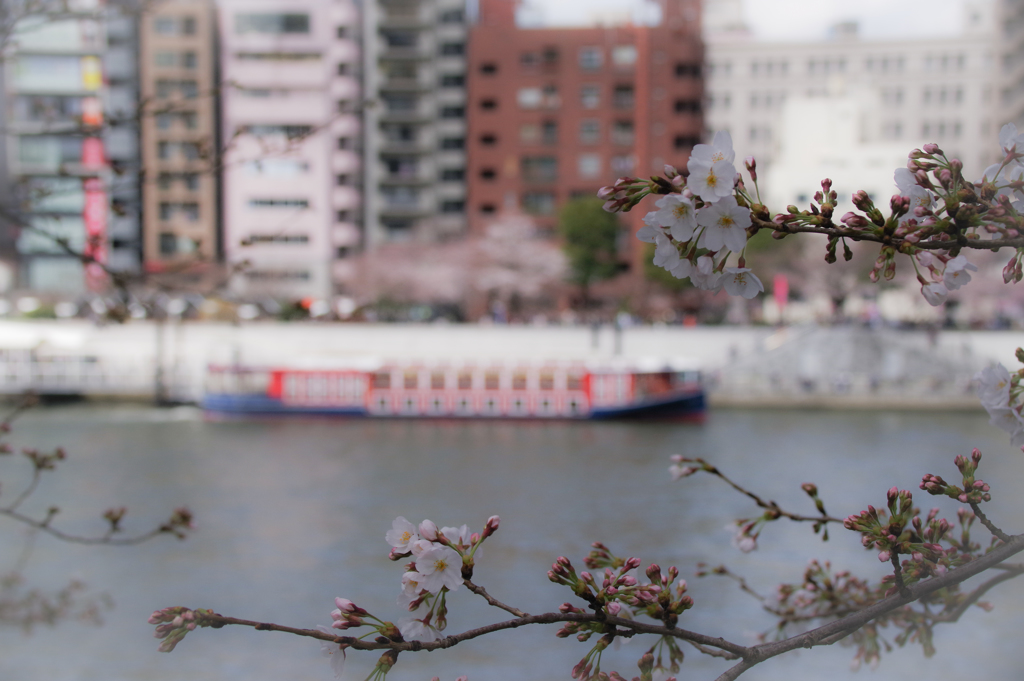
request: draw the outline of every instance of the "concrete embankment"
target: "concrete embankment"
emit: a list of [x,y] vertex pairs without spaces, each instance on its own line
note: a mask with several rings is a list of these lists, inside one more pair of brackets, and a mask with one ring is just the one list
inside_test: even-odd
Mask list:
[[538,362],[548,360],[628,363],[649,360],[689,360],[707,372],[713,405],[802,408],[974,408],[970,376],[979,368],[996,360],[1011,367],[1015,348],[1024,344],[1023,332],[901,332],[854,327],[787,329],[760,327],[633,327],[618,331],[612,328],[455,325],[289,323],[262,322],[238,325],[189,321],[158,324],[150,321],[101,326],[82,321],[4,321],[0,323],[0,388],[9,394],[23,389],[10,380],[17,362],[31,362],[93,380],[87,394],[150,400],[160,390],[172,398],[191,402],[202,395],[206,365],[333,367],[371,361],[474,362]]

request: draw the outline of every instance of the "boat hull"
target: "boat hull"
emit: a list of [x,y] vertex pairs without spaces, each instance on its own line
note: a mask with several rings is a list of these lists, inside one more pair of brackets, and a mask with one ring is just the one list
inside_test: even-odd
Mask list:
[[701,420],[705,414],[706,404],[703,389],[634,404],[610,407],[593,408],[575,415],[559,414],[544,415],[529,413],[522,414],[438,411],[434,412],[384,413],[375,413],[363,407],[330,405],[288,404],[277,398],[263,395],[207,395],[202,402],[203,409],[212,416],[282,415],[286,414],[366,418],[419,419],[492,419],[515,420],[616,420],[635,419],[658,420]]

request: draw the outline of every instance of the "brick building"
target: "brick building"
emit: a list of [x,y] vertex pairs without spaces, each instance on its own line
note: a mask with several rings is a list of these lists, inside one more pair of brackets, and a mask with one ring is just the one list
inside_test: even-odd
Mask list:
[[[516,0],[480,0],[477,21],[470,31],[468,62],[467,211],[469,231],[479,233],[499,213],[519,210],[535,217],[541,230],[555,230],[559,207],[575,196],[591,196],[618,176],[659,174],[667,163],[683,168],[693,145],[701,141],[703,130],[702,107],[703,93],[699,3],[695,0],[661,0],[661,20],[656,26],[624,25],[581,28],[518,28],[515,23]],[[642,250],[633,238],[623,258],[637,265]],[[640,211],[626,219],[634,230],[640,227]]]

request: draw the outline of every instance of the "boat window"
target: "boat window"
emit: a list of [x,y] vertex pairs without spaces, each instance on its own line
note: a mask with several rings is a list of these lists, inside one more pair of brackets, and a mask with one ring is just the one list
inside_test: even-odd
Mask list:
[[636,394],[639,396],[652,395],[659,395],[670,392],[672,388],[672,374],[665,372],[636,374]]
[[513,375],[512,382],[512,388],[515,390],[525,390],[527,386],[527,377],[525,372],[518,372]]
[[413,371],[407,371],[404,375],[404,379],[403,384],[405,389],[417,389],[417,372]]
[[442,372],[433,372],[431,375],[431,389],[440,390],[445,388],[445,374]]
[[554,390],[554,374],[551,372],[545,372],[540,375],[540,379],[539,384],[541,390]]
[[387,372],[378,372],[373,374],[372,385],[374,389],[390,389],[390,374]]
[[458,388],[461,390],[467,390],[472,388],[472,374],[469,372],[460,372],[458,376]]
[[489,372],[485,374],[485,389],[490,390],[495,390],[499,388],[499,374],[496,372]]
[[566,386],[568,390],[580,390],[582,386],[582,381],[580,375],[576,374],[568,374],[567,377],[567,386]]

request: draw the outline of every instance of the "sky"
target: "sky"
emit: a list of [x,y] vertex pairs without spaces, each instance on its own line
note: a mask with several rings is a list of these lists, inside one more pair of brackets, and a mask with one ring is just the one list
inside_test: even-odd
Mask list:
[[[961,0],[806,0],[742,0],[748,21],[757,37],[773,40],[817,40],[826,37],[828,27],[837,22],[852,19],[859,21],[862,37],[878,39],[891,39],[903,36],[918,38],[933,35],[957,34],[961,15]],[[641,0],[525,0],[544,25],[577,25],[589,23],[588,16],[593,11],[629,11],[643,4]]]

